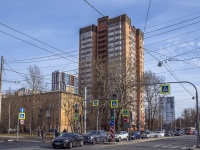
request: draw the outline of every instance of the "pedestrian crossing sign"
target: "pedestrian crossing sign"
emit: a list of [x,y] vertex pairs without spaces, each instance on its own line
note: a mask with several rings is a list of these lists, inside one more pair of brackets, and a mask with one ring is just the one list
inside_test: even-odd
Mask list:
[[160,93],[163,94],[170,94],[170,85],[168,84],[161,84],[160,87]]
[[111,108],[118,108],[118,100],[111,100]]
[[99,104],[99,100],[93,100],[93,106],[98,106]]
[[21,120],[25,120],[25,113],[19,113],[18,115],[18,119]]
[[129,116],[129,110],[127,109],[123,109],[122,112],[122,116]]

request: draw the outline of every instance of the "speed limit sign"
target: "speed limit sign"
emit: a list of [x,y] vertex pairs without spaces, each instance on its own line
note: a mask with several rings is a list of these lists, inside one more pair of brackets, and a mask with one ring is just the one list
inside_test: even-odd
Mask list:
[[20,120],[20,124],[23,125],[24,124],[24,120]]

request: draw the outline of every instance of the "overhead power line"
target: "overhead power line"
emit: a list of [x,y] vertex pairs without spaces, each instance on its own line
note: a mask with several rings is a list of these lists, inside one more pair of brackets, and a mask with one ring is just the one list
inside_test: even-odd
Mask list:
[[144,38],[145,39],[152,38],[153,37],[167,33],[177,30],[190,26],[196,24],[200,22],[200,21],[199,21],[192,23],[178,28],[173,29],[160,33],[154,35]]
[[72,56],[70,54],[65,52],[61,50],[46,43],[39,40],[28,35],[17,30],[6,25],[2,23],[0,23],[0,25],[1,25],[10,29],[21,34],[34,40],[45,45],[57,50],[70,56],[71,58]]
[[65,59],[66,59],[75,63],[78,63],[74,61],[67,58],[68,57],[63,57],[63,56],[56,53],[52,52],[48,50],[38,46],[34,44],[24,40],[12,35],[1,30],[0,31],[0,32],[12,37],[24,42],[38,48],[53,54]]
[[144,33],[145,33],[146,25],[149,13],[150,8],[151,0],[149,2],[148,9],[145,21],[144,29]]
[[164,29],[178,25],[186,22],[200,18],[200,16],[196,17],[183,21],[179,22],[178,23],[167,26],[157,29],[149,31],[144,34],[147,34],[153,32],[154,32]]

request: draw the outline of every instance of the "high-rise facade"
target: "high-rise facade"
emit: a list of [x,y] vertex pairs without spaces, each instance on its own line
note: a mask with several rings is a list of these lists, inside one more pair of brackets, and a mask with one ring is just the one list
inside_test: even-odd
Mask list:
[[[114,18],[110,18],[107,16],[98,19],[97,25],[91,25],[80,29],[79,40],[79,91],[83,96],[85,92],[85,87],[87,87],[87,99],[91,99],[91,100],[96,98],[94,94],[97,91],[92,91],[98,86],[100,86],[96,84],[97,79],[100,78],[97,74],[97,64],[105,64],[102,68],[107,70],[106,75],[108,82],[107,86],[111,86],[112,82],[117,82],[109,80],[114,71],[113,67],[118,69],[118,75],[120,78],[125,71],[129,76],[129,80],[133,81],[137,84],[141,82],[144,72],[144,59],[143,38],[143,34],[141,30],[134,27],[131,23],[131,19],[125,14]],[[135,123],[136,128],[144,127],[144,93],[141,87],[136,86],[135,88],[133,87],[125,92],[127,96],[134,98],[135,102],[133,107],[131,109],[133,112],[132,117]],[[138,90],[132,90],[136,88]]]
[[160,116],[163,122],[162,124],[171,125],[172,127],[172,125],[175,120],[175,106],[174,97],[172,96],[170,97],[161,97],[160,100],[159,104],[160,108]]
[[59,90],[68,92],[78,94],[78,77],[77,77],[66,72],[58,71],[56,71],[52,73],[52,91],[54,91]]

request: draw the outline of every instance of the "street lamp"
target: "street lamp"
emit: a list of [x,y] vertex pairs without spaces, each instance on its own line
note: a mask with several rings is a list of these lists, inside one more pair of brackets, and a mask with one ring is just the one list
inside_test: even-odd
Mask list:
[[[200,147],[199,142],[200,144],[199,137],[199,113],[198,106],[199,108],[198,103],[198,92],[196,87],[193,83],[186,81],[179,81],[177,82],[167,82],[170,83],[188,83],[192,85],[195,89],[196,93],[196,113],[197,119],[196,118],[197,128],[197,146],[195,146],[199,148]],[[161,67],[163,63],[162,61],[159,61],[158,66]],[[194,99],[195,98],[193,95],[192,99]]]

